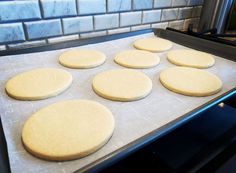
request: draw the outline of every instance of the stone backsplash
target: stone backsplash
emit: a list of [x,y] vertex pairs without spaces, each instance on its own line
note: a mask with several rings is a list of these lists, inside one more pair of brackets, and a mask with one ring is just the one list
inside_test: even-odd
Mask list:
[[203,0],[18,0],[12,1],[8,1],[0,1],[0,50],[11,49],[16,49],[24,47],[29,47],[43,45],[50,43],[54,43],[78,39],[125,32],[150,28],[163,28],[170,27],[182,30],[187,28],[191,22],[196,27],[198,23],[201,11]]

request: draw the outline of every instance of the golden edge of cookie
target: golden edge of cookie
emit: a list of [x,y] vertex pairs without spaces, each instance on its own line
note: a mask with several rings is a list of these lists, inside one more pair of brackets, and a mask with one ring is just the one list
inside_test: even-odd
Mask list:
[[104,61],[93,65],[83,66],[73,65],[69,65],[65,64],[59,60],[59,62],[62,66],[73,69],[87,69],[94,68],[100,66],[106,62],[106,58],[105,57]]
[[61,89],[56,92],[50,93],[49,95],[45,96],[27,96],[29,97],[16,95],[10,93],[7,88],[7,84],[6,82],[5,89],[5,90],[8,96],[14,99],[20,100],[23,101],[31,101],[42,100],[56,96],[64,92],[65,91],[71,86],[73,79],[70,73],[70,80],[69,82],[65,87]]
[[60,64],[65,67],[73,69],[88,69],[97,67],[105,63],[107,58],[106,59],[106,55],[100,52],[99,52],[103,57],[103,61],[100,62],[92,65],[84,66],[74,65],[70,65],[63,63],[61,59],[63,55],[63,54],[59,56],[58,60],[59,64]]
[[221,81],[221,85],[218,90],[212,91],[213,92],[201,93],[192,93],[176,89],[172,87],[171,87],[168,85],[163,81],[162,80],[160,75],[159,79],[160,83],[167,89],[173,92],[183,95],[190,96],[201,97],[213,95],[221,91],[222,87],[222,83]]
[[134,66],[120,62],[116,60],[116,56],[114,59],[114,62],[121,66],[134,69],[146,69],[156,67],[160,62],[160,58],[159,60],[156,64],[152,65],[142,66],[141,65],[139,66],[135,65],[137,66]]
[[100,91],[95,88],[97,87],[94,87],[94,82],[92,82],[92,89],[93,89],[95,93],[103,98],[114,101],[119,101],[123,102],[136,101],[142,99],[146,97],[151,93],[152,89],[152,84],[150,90],[148,92],[141,96],[133,98],[125,98],[121,97],[109,96],[100,92]]
[[[113,134],[114,130],[114,121],[113,122],[113,128],[110,135],[99,145],[98,145],[94,148],[91,150],[89,150],[82,152],[71,155],[59,156],[51,156],[38,152],[34,151],[24,143],[24,140],[22,136],[21,138],[22,142],[25,149],[31,154],[36,157],[44,160],[53,161],[67,161],[79,159],[89,155],[95,152],[101,148],[109,141]],[[114,118],[112,119],[114,120]]]
[[134,42],[133,47],[140,50],[143,50],[155,53],[163,52],[171,49],[172,47],[172,45],[171,45],[167,48],[166,49],[158,50],[152,49],[142,48],[138,46],[137,46]]
[[194,68],[203,69],[209,68],[213,66],[214,66],[215,62],[215,60],[213,57],[213,62],[211,64],[207,65],[203,66],[205,65],[198,66],[200,65],[192,65],[181,63],[178,62],[172,59],[171,58],[168,52],[167,56],[167,60],[172,64],[179,66],[186,67],[190,67]]

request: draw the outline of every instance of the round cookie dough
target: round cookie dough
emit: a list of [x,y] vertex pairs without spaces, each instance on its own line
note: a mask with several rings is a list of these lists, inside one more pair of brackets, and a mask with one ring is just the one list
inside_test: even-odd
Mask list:
[[66,67],[71,68],[83,68],[81,69],[88,68],[92,68],[100,65],[104,63],[106,59],[106,55],[101,52],[93,50],[69,50],[71,51],[64,52],[64,53],[60,55],[59,60],[60,64],[61,64]]
[[118,53],[113,60],[118,64],[125,67],[132,68],[148,68],[153,67],[159,64],[160,60],[160,59],[158,55],[147,51],[139,50],[129,50]]
[[142,73],[136,70],[126,69],[118,69],[114,70],[111,70],[102,72],[98,74],[94,77],[92,85],[95,92],[102,97],[112,100],[117,101],[132,101],[141,99],[148,95],[151,91],[152,87],[152,82],[149,77]]
[[168,40],[160,38],[159,38],[155,37],[157,38],[146,38],[135,41],[133,45],[135,48],[148,51],[155,52],[159,52],[166,51],[172,48],[172,42]]
[[207,96],[212,95],[220,91],[222,87],[222,83],[220,79],[216,76],[215,75],[203,70],[187,67],[173,67],[162,71],[160,74],[160,81],[163,85],[163,86],[172,91],[181,94],[191,96]]
[[86,100],[69,100],[52,104],[46,107],[41,109],[32,115],[26,122],[23,127],[22,134],[22,141],[27,151],[38,157],[43,159],[57,161],[70,160],[80,158],[90,154],[102,147],[110,138],[114,129],[114,119],[112,113],[104,106],[97,102]]
[[65,90],[71,85],[72,81],[72,77],[70,73],[64,70],[56,68],[40,68],[21,73],[8,80],[5,86],[5,89],[8,95],[16,99],[21,100],[36,100],[45,99],[59,94]]
[[215,61],[212,55],[209,54],[204,52],[193,50],[174,50],[167,53],[167,59],[172,63],[176,65],[189,67],[202,68],[208,68],[214,65]]

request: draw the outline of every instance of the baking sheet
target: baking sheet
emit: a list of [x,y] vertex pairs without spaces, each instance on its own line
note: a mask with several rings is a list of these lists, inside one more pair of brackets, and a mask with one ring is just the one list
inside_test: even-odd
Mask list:
[[[163,69],[174,66],[167,61],[166,56],[166,52],[157,54],[162,58],[160,64],[154,68],[148,69],[140,70],[151,78],[153,83],[153,88],[151,94],[144,99],[132,102],[116,102],[104,99],[96,95],[93,91],[91,85],[92,80],[95,74],[110,69],[120,69],[124,68],[114,63],[113,58],[115,54],[123,50],[133,49],[132,44],[133,41],[141,38],[154,37],[154,33],[150,33],[101,43],[77,47],[76,49],[93,49],[101,51],[107,55],[107,59],[106,63],[99,67],[91,69],[72,69],[66,68],[60,65],[57,60],[58,56],[63,52],[70,49],[65,49],[36,53],[0,57],[0,112],[7,143],[11,169],[13,173],[33,172],[61,173],[73,172],[102,157],[118,149],[152,131],[178,118],[197,107],[222,94],[236,86],[236,62],[231,61],[215,56],[216,61],[215,66],[206,70],[211,72],[219,76],[223,82],[223,88],[221,92],[215,95],[206,97],[193,97],[185,96],[171,92],[163,87],[158,80],[159,73]],[[96,152],[86,157],[72,161],[60,162],[50,162],[39,159],[26,152],[21,143],[21,134],[22,126],[29,116],[39,109],[57,101],[67,100],[69,99],[89,99],[100,102],[112,111],[115,119],[115,128],[113,136],[105,146]],[[58,96],[44,100],[36,101],[21,101],[15,100],[7,96],[4,90],[5,82],[11,77],[19,73],[39,67],[54,67],[64,69],[70,72],[74,79],[72,85],[69,89]],[[182,48],[189,49],[175,43],[172,50]]]

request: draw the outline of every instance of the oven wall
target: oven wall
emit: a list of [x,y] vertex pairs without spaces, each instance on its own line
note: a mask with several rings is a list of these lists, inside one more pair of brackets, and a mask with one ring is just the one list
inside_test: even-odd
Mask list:
[[222,34],[224,34],[227,28],[227,24],[229,19],[230,12],[233,6],[233,4],[235,0],[211,0],[209,1],[205,0],[202,9],[201,19],[199,23],[198,30],[199,32],[203,32],[207,30],[215,28],[217,29],[217,33]]
[[92,37],[116,33],[126,32],[148,28],[166,28],[167,26],[182,30],[187,28],[188,24],[193,23],[195,27],[197,27],[202,7],[203,0],[24,0],[12,1],[0,1],[0,50],[11,49],[16,49],[24,47],[38,46],[50,43],[60,42],[82,38]]

